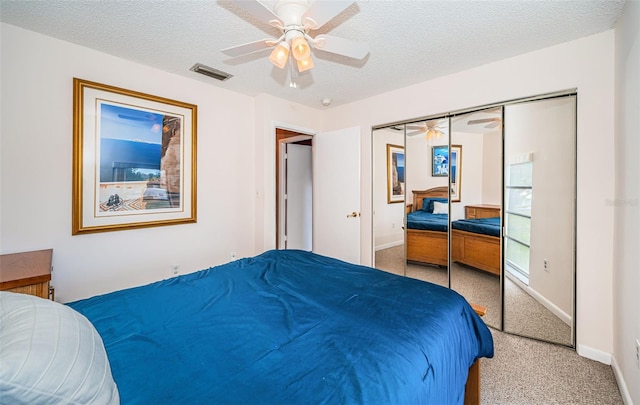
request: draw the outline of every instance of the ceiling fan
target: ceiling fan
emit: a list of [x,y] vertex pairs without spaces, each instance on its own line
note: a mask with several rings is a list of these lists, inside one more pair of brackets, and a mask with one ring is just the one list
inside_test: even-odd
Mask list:
[[268,38],[228,48],[222,50],[227,56],[236,57],[274,47],[269,59],[274,65],[283,69],[292,55],[292,62],[296,63],[299,73],[313,68],[311,53],[312,48],[356,59],[363,59],[369,52],[367,45],[339,37],[323,34],[312,37],[309,32],[320,28],[343,11],[355,1],[351,0],[314,0],[277,0],[272,11],[257,0],[232,0],[236,5],[257,18],[280,30],[281,34],[279,38]]
[[438,138],[443,136],[445,128],[440,125],[438,119],[433,121],[427,121],[418,125],[412,125],[410,124],[406,126],[407,130],[413,130],[412,132],[408,132],[407,135],[409,137],[419,135],[424,135],[426,139]]
[[492,129],[497,127],[502,124],[500,123],[502,122],[501,118],[496,117],[492,118],[486,118],[482,119],[470,120],[466,123],[469,125],[475,125],[479,124],[488,123],[490,123],[483,128],[485,128]]

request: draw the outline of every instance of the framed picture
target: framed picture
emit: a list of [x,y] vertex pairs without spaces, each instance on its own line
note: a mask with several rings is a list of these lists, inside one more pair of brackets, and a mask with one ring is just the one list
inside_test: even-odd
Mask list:
[[197,106],[186,103],[147,94],[74,78],[73,83],[73,158],[72,235],[79,234],[196,222],[196,146]]
[[439,146],[432,146],[432,177],[447,177],[449,172],[449,162],[448,145],[443,145]]
[[450,187],[451,191],[450,196],[451,202],[460,202],[461,186],[461,161],[462,145],[452,145],[450,154],[447,145],[432,146],[432,176],[437,177],[446,177],[450,175]]
[[387,144],[387,199],[388,203],[399,203],[404,201],[405,177],[405,156],[404,147],[396,145]]
[[452,145],[451,147],[450,160],[450,196],[451,202],[460,202],[461,198],[461,171],[462,149],[462,145]]

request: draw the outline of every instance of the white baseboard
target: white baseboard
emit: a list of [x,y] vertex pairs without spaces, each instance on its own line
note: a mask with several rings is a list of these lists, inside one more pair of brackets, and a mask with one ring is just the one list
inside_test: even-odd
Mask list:
[[560,319],[566,324],[571,327],[572,323],[571,316],[563,311],[545,297],[532,288],[525,284],[512,274],[506,270],[505,275],[527,293],[542,305],[548,310]]
[[631,396],[623,377],[622,373],[614,356],[612,356],[611,366],[622,397],[625,405],[633,405],[633,400],[632,402]]
[[581,356],[607,365],[611,365],[612,359],[612,355],[609,353],[582,345],[577,345],[577,353]]
[[375,251],[377,251],[393,247],[398,246],[404,244],[404,240],[401,240],[397,241],[391,242],[381,245],[375,247]]

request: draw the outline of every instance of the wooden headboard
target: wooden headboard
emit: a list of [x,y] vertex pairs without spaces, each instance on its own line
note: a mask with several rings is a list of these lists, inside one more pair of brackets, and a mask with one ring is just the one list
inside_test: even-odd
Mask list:
[[426,198],[449,198],[449,191],[447,186],[442,186],[424,190],[412,190],[413,196],[413,201],[412,212],[418,210],[422,209],[423,199]]

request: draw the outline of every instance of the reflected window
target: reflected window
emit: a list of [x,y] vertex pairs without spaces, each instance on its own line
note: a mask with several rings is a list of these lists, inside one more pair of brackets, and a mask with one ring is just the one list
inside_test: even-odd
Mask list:
[[505,237],[506,269],[512,274],[528,285],[529,281],[530,244],[531,226],[531,208],[533,192],[532,187],[533,162],[529,161],[509,165],[507,173],[505,211]]

